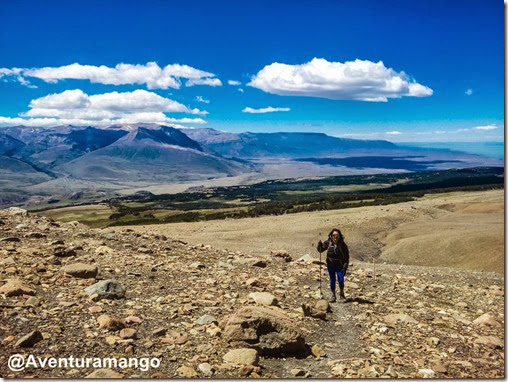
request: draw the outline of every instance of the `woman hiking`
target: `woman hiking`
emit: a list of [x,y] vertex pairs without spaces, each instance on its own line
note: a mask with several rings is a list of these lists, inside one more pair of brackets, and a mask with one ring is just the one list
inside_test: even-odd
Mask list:
[[320,253],[326,251],[327,251],[326,263],[330,279],[330,287],[332,294],[331,302],[336,302],[336,277],[338,278],[340,293],[340,298],[345,300],[344,289],[344,277],[346,274],[349,263],[349,251],[342,234],[339,229],[334,228],[330,233],[327,240],[323,243],[321,240],[318,242],[317,249]]

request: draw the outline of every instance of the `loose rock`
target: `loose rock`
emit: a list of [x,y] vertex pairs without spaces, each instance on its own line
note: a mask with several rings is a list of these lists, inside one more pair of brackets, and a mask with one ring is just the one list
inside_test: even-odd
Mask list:
[[70,264],[63,267],[62,271],[74,277],[83,278],[96,278],[98,271],[98,267],[96,266],[86,264],[82,263],[73,263],[75,264]]
[[113,299],[123,298],[125,295],[125,288],[121,284],[114,280],[102,280],[86,288],[85,290],[87,294],[92,295],[97,294],[100,298]]
[[226,362],[237,365],[257,365],[259,360],[258,351],[254,349],[250,348],[242,348],[236,349],[230,351],[224,355],[223,360]]

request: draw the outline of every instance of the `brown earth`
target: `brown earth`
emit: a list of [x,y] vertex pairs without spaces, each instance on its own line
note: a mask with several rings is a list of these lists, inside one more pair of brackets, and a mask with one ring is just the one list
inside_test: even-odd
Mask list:
[[[47,218],[29,215],[18,209],[0,210],[0,376],[8,378],[37,377],[81,378],[87,375],[108,375],[93,368],[28,368],[17,372],[7,368],[7,361],[13,354],[59,357],[158,357],[161,366],[149,370],[113,368],[121,376],[138,378],[159,377],[170,378],[189,377],[238,378],[243,376],[280,378],[309,377],[317,378],[374,377],[504,378],[504,276],[500,273],[434,266],[399,265],[365,262],[358,259],[360,255],[366,259],[381,252],[381,241],[407,224],[466,213],[497,214],[502,192],[448,195],[445,204],[441,196],[398,205],[244,220],[161,226],[91,229],[78,223],[59,223]],[[278,305],[269,308],[287,317],[288,324],[298,327],[305,339],[305,350],[297,354],[260,355],[259,366],[238,366],[223,361],[224,355],[240,346],[224,338],[225,322],[240,308],[257,305],[249,295],[253,292],[268,292],[277,299]],[[312,246],[335,224],[343,229],[353,256],[346,280],[346,301],[332,304],[325,320],[304,315],[302,304],[313,307],[321,296],[320,287],[328,298],[327,277],[320,272],[319,255]],[[113,279],[125,288],[125,296],[111,300],[88,295],[84,289],[97,281]],[[83,279],[64,273],[65,267],[76,262],[99,268],[95,278]],[[293,261],[269,253],[274,249],[286,250]],[[315,263],[295,261],[304,253],[311,253]],[[461,205],[459,209],[435,207],[444,204]],[[488,219],[483,221],[474,216],[475,225],[490,224]],[[489,231],[497,232],[498,222],[494,222]]]

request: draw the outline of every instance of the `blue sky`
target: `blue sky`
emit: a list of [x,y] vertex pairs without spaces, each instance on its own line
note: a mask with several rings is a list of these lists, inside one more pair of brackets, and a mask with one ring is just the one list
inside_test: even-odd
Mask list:
[[84,2],[3,0],[0,4],[2,19],[0,27],[0,126],[26,124],[50,126],[63,123],[107,125],[112,123],[143,122],[172,123],[179,126],[208,127],[234,132],[310,131],[363,139],[385,139],[402,142],[419,141],[503,141],[503,89],[503,3],[499,1],[297,1],[88,1]]

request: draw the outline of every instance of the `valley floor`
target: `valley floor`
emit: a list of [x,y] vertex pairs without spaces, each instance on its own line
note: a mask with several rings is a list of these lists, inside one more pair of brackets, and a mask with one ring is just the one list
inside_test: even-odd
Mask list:
[[341,229],[353,258],[370,262],[375,256],[378,262],[412,265],[445,266],[480,271],[491,271],[504,274],[504,189],[478,192],[457,192],[441,194],[430,194],[416,201],[383,206],[373,206],[336,210],[241,219],[217,220],[188,223],[178,223],[143,226],[128,226],[135,231],[158,233],[188,241],[258,256],[279,248],[287,250],[295,257],[317,253],[315,248],[318,240],[325,240],[330,230],[335,227]]

